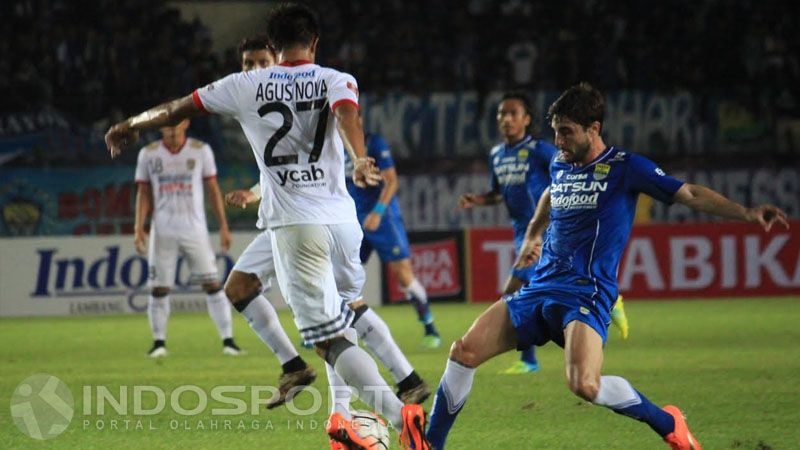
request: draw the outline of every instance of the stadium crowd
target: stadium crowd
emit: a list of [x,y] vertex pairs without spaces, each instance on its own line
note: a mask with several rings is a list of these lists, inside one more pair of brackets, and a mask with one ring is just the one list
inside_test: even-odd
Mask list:
[[[561,89],[585,78],[606,89],[688,90],[702,94],[737,92],[778,111],[797,112],[800,81],[800,32],[793,22],[796,15],[789,1],[723,0],[649,2],[637,0],[544,2],[472,0],[465,2],[408,0],[339,2],[323,0],[311,2],[322,13],[323,37],[329,45],[322,48],[321,61],[354,74],[365,92],[424,92],[467,89],[482,91],[516,86],[539,89]],[[235,52],[229,51],[222,61],[211,51],[211,33],[199,20],[181,17],[178,10],[159,0],[102,0],[82,3],[79,9],[66,0],[13,0],[3,3],[3,16],[14,18],[0,22],[0,72],[0,91],[4,92],[3,111],[50,104],[85,121],[97,120],[116,108],[125,113],[191,89],[235,69]]]

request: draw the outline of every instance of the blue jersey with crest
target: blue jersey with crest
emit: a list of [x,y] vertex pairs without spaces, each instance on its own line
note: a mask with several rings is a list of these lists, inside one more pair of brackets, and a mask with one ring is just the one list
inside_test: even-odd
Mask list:
[[[364,188],[357,187],[353,182],[351,177],[353,165],[348,152],[345,152],[345,158],[346,184],[348,191],[354,200],[360,222],[372,210],[379,199],[381,191],[383,187],[383,182],[376,186],[368,186]],[[385,141],[380,135],[374,134],[366,134],[365,137],[367,156],[374,159],[379,170],[383,170],[394,167],[394,164],[389,147]],[[387,206],[387,212],[399,216],[400,213],[396,195]]]
[[578,297],[582,304],[597,311],[606,319],[617,297],[617,269],[632,228],[638,194],[642,193],[669,204],[683,183],[667,175],[651,161],[645,157],[609,147],[589,165],[577,167],[556,157],[550,167],[551,182],[549,187],[551,199],[550,224],[544,237],[541,258],[528,285],[522,288],[521,295],[534,295],[545,292]]
[[553,145],[539,140],[534,140],[530,135],[526,135],[520,142],[511,145],[499,144],[490,151],[489,164],[491,172],[491,187],[493,191],[501,194],[512,221],[517,249],[521,243],[526,228],[535,211],[539,198],[550,182],[549,164],[557,150]]

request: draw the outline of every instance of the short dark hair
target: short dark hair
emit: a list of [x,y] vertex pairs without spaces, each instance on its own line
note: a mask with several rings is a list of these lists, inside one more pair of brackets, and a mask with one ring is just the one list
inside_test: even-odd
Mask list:
[[273,48],[278,52],[296,45],[310,46],[315,38],[319,38],[319,24],[316,16],[312,10],[305,5],[296,3],[282,3],[273,8],[268,15],[266,21],[268,39]]
[[548,120],[552,120],[554,116],[564,117],[586,128],[592,123],[596,121],[600,123],[602,127],[604,115],[604,100],[601,92],[585,81],[566,90],[556,101],[552,103],[548,110]]
[[246,51],[252,51],[271,50],[268,44],[268,40],[266,36],[258,35],[259,36],[244,37],[240,42],[237,47],[238,57],[241,58],[241,55]]
[[526,114],[533,118],[533,109],[531,103],[526,94],[521,91],[510,91],[505,93],[501,99],[501,103],[507,100],[517,100],[521,102],[524,108]]

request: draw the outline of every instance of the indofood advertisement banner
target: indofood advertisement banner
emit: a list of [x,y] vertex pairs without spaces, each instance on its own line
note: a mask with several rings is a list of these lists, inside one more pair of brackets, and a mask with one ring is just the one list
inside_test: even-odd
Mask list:
[[[102,236],[0,239],[0,316],[35,316],[86,315],[146,312],[149,292],[147,284],[148,268],[146,257],[136,254],[133,244],[133,235],[123,236]],[[189,284],[189,266],[180,258],[177,263],[175,284],[170,294],[172,311],[206,311],[206,296],[199,286]],[[226,278],[237,258],[257,233],[233,233],[233,245],[228,253],[217,253],[217,262],[221,281]],[[364,290],[368,303],[379,304],[381,296],[380,266],[376,258],[367,265],[367,281]],[[271,289],[266,295],[278,309],[286,307],[276,283],[273,279]],[[215,234],[211,234],[212,247],[218,249],[219,237]]]

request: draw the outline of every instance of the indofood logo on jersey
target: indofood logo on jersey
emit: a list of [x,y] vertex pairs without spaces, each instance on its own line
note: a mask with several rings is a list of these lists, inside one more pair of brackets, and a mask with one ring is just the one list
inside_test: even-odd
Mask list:
[[[589,173],[583,173],[581,174],[568,174],[563,177],[564,182],[558,181],[552,183],[550,187],[551,199],[551,207],[555,209],[596,209],[600,193],[606,191],[608,186],[608,181],[594,181],[589,179]],[[597,178],[599,172],[601,175],[600,179],[605,178],[608,174],[608,170],[600,168],[600,172],[595,171],[592,178]]]

